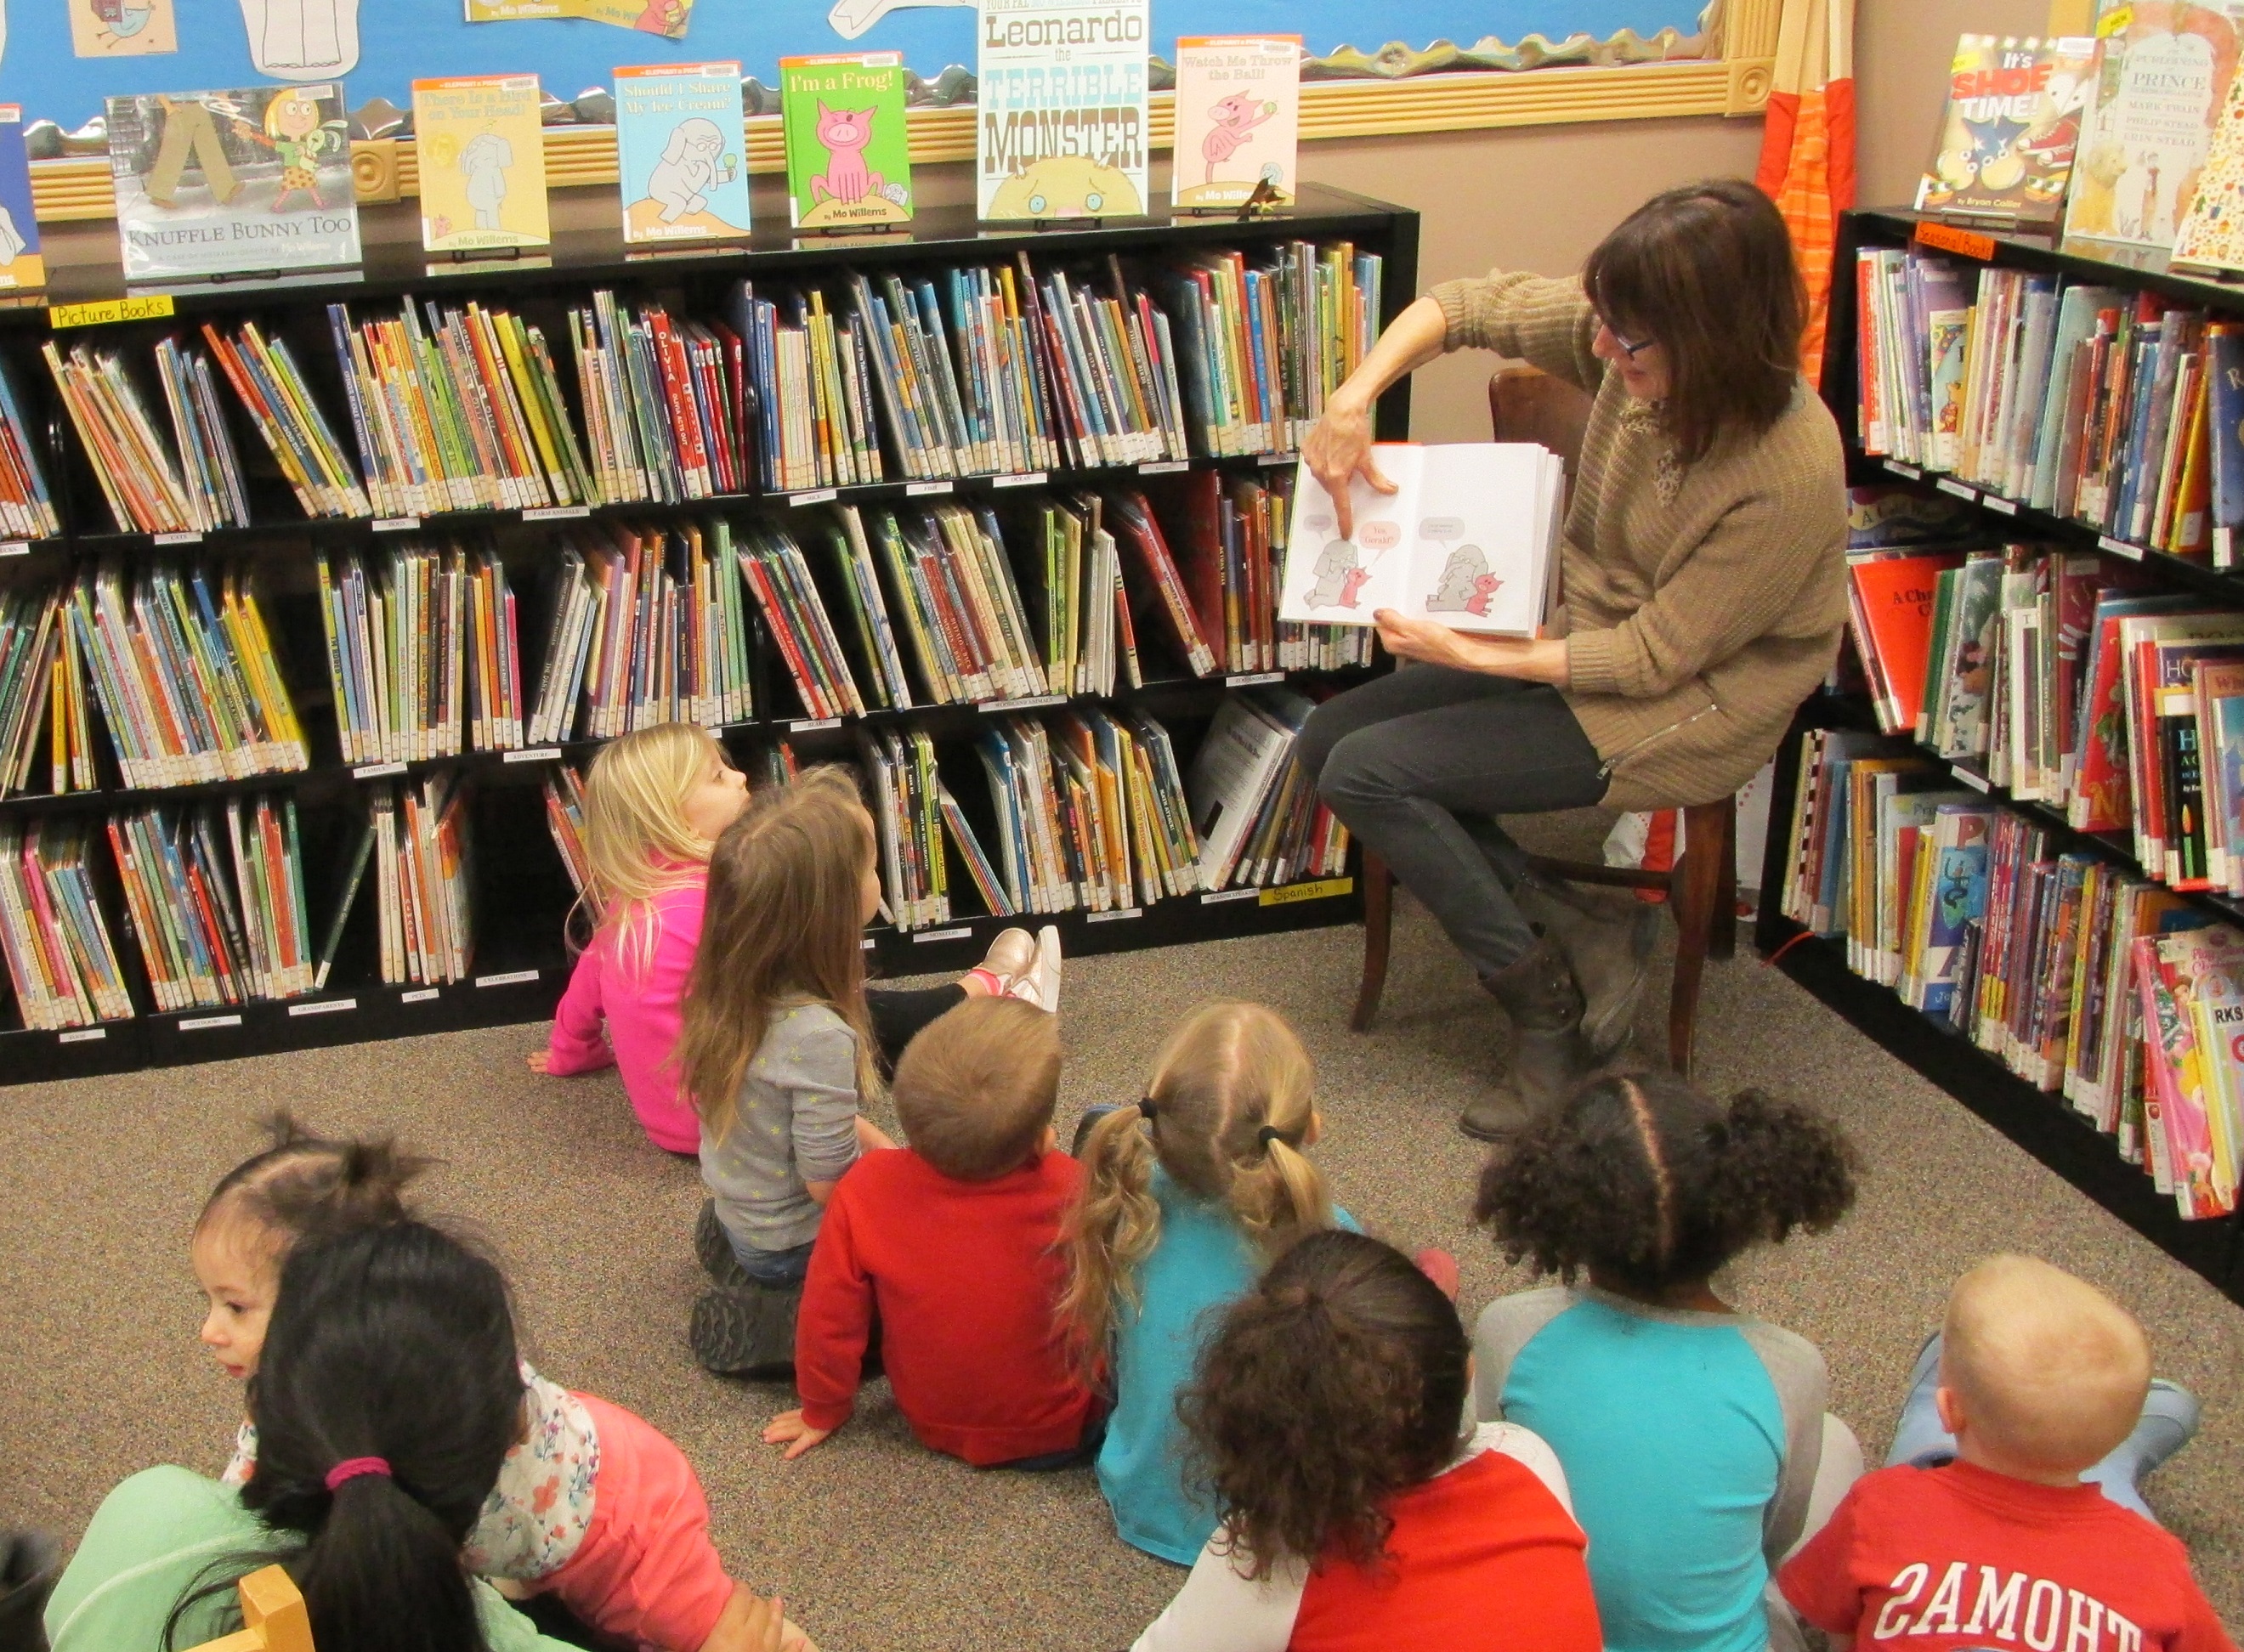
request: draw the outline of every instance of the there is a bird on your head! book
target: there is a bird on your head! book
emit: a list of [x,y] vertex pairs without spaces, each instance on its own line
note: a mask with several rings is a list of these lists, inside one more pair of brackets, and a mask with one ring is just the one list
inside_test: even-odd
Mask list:
[[1208,210],[1240,206],[1265,185],[1263,199],[1274,205],[1288,205],[1295,198],[1300,68],[1303,40],[1297,35],[1183,37],[1177,43],[1173,203],[1181,210]]
[[341,85],[332,83],[120,97],[106,99],[107,134],[124,271],[128,280],[327,267],[357,263],[362,253]]
[[44,271],[32,199],[20,105],[0,105],[0,289],[37,288],[44,286]]
[[1950,216],[1998,219],[2022,224],[2053,223],[2063,206],[2092,84],[2096,42],[2088,36],[2048,39],[1964,34],[1951,62],[1948,102],[1937,131],[1931,162],[1920,180],[1914,204],[1917,211]]
[[915,211],[909,156],[905,74],[900,51],[789,57],[781,60],[781,107],[791,220],[798,228],[835,228],[909,220]]
[[433,253],[545,245],[550,243],[538,77],[524,74],[417,80],[412,85],[423,246]]
[[2243,0],[2216,0],[2206,5],[2187,0],[2104,0],[2097,23],[2097,57],[2065,219],[2065,234],[2154,246],[2170,246],[2188,213],[2237,62]]
[[1045,220],[1142,216],[1148,199],[1147,59],[1150,0],[979,0],[977,46],[977,193],[978,216],[984,220]]
[[617,138],[625,240],[633,244],[746,236],[750,231],[750,203],[744,158],[740,64],[732,62],[619,67],[613,71]]

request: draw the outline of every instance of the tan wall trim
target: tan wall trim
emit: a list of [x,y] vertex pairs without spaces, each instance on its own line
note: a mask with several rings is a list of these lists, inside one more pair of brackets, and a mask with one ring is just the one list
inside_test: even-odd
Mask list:
[[[1612,120],[1756,115],[1767,105],[1780,0],[1729,0],[1725,41],[1766,48],[1716,61],[1430,76],[1389,81],[1315,82],[1301,88],[1301,137],[1308,140]],[[88,157],[37,163],[31,169],[37,217],[49,222],[94,220],[115,215],[107,158]],[[613,185],[618,177],[612,127],[551,127],[544,132],[548,187]],[[417,170],[412,141],[354,145],[354,169],[361,200],[378,201],[417,194]],[[913,110],[909,116],[911,157],[918,165],[973,158],[975,110],[969,107]],[[748,170],[775,174],[785,169],[779,118],[761,115],[744,122]],[[1173,94],[1157,91],[1151,98],[1152,145],[1164,150],[1171,144]]]

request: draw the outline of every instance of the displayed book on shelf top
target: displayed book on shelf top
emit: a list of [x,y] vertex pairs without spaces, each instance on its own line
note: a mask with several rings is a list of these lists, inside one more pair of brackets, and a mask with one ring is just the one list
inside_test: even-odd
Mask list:
[[908,221],[914,214],[902,53],[891,51],[782,57],[780,61],[782,125],[791,222],[797,228],[833,229]]
[[2178,229],[2187,219],[2239,57],[2239,22],[2244,5],[2230,0],[2205,4],[2182,0],[2105,1],[2098,17],[2096,58],[2064,221],[2065,234],[2151,247],[2173,247]]
[[1471,632],[1538,636],[1550,612],[1558,577],[1560,505],[1565,483],[1562,460],[1532,443],[1379,444],[1372,448],[1373,461],[1396,489],[1382,495],[1360,477],[1352,479],[1353,533],[1341,537],[1332,498],[1302,461],[1299,468],[1280,614],[1285,620],[1369,626],[1384,608]]
[[2054,223],[2062,209],[2079,140],[2084,109],[2090,97],[2097,44],[2093,37],[2021,37],[1967,33],[1961,37],[1950,64],[1948,98],[1915,199],[1916,210],[1955,217],[1998,219],[2023,225]]
[[415,80],[412,88],[422,246],[430,252],[463,252],[549,245],[550,239],[539,81],[535,74],[513,74]]
[[625,240],[632,243],[660,243],[746,236],[751,230],[749,195],[742,147],[740,66],[737,61],[618,67],[613,71],[616,137]]
[[0,103],[0,290],[44,287],[46,281],[24,136],[24,117],[21,105]]
[[356,264],[362,253],[341,84],[331,83],[112,97],[106,103],[106,131],[124,274],[128,280],[196,278],[241,273],[314,269]]
[[1274,206],[1289,203],[1295,196],[1301,37],[1294,34],[1183,37],[1177,41],[1173,199],[1177,208],[1196,212],[1239,206],[1261,189],[1261,199]]
[[979,217],[990,220],[1133,218],[1146,212],[1149,196],[1148,51],[1152,37],[1150,0],[981,0],[977,39],[977,200]]

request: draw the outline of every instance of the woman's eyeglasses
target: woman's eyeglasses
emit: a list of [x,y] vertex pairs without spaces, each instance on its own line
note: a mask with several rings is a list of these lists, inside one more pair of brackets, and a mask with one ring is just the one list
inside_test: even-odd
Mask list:
[[1616,345],[1629,360],[1632,361],[1642,352],[1653,347],[1656,341],[1651,340],[1632,341],[1626,336],[1608,320],[1599,314],[1599,322],[1612,338]]

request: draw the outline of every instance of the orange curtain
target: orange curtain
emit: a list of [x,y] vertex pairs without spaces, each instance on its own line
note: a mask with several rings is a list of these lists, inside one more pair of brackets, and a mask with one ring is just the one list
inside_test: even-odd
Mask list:
[[1819,380],[1838,213],[1853,205],[1855,187],[1855,111],[1851,57],[1855,0],[1785,0],[1756,182],[1779,206],[1792,233],[1809,301],[1808,324],[1803,343],[1803,369],[1813,382]]

